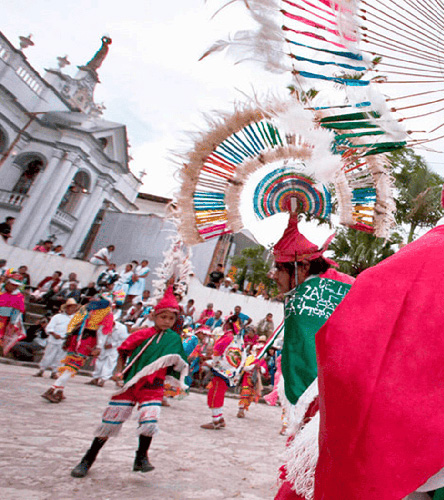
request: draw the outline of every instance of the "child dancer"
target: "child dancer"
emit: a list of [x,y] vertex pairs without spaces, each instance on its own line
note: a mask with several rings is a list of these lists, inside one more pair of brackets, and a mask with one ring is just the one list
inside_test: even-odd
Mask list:
[[245,353],[242,348],[242,340],[238,334],[236,323],[238,319],[237,315],[233,315],[225,321],[223,328],[225,333],[216,342],[213,349],[213,358],[211,366],[213,377],[208,387],[207,403],[212,413],[212,420],[210,423],[201,425],[201,428],[211,430],[217,430],[225,427],[225,421],[223,417],[223,407],[225,394],[229,386],[234,387],[238,382],[245,360]]
[[[119,357],[114,377],[115,381],[124,380],[124,385],[110,400],[102,418],[102,423],[97,430],[91,446],[79,463],[71,472],[72,477],[85,477],[96,458],[98,453],[109,437],[117,435],[123,423],[130,417],[133,408],[137,404],[140,411],[138,432],[139,436],[139,445],[134,462],[133,471],[147,472],[154,469],[148,459],[148,451],[153,436],[158,430],[158,421],[164,389],[165,379],[170,383],[185,387],[184,380],[188,372],[187,360],[180,336],[171,329],[177,319],[179,307],[170,287],[163,298],[154,309],[154,327],[138,330],[122,343],[119,349]],[[125,363],[128,358],[129,362],[124,370]]]
[[238,418],[245,418],[245,413],[249,408],[252,402],[258,402],[262,392],[261,376],[268,376],[268,368],[265,359],[258,359],[258,356],[264,347],[266,342],[266,336],[261,336],[258,343],[252,347],[251,354],[247,357],[244,368],[244,372],[241,381],[241,389],[238,414],[237,415]]

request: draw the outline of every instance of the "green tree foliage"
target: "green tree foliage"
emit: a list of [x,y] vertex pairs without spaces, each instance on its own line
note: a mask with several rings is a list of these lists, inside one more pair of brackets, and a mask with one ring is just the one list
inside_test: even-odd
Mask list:
[[260,283],[264,284],[267,290],[274,289],[274,282],[266,275],[270,270],[270,264],[264,259],[265,249],[263,246],[259,245],[254,247],[249,247],[242,250],[240,255],[233,257],[231,264],[237,268],[235,281],[239,284],[240,289],[243,290],[245,281],[250,282],[255,289]]
[[391,153],[392,173],[395,179],[396,192],[396,220],[398,224],[405,224],[409,225],[408,243],[412,241],[416,228],[433,227],[442,216],[442,211],[440,203],[441,191],[444,179],[428,167],[424,159],[409,148],[405,148]]
[[396,233],[387,241],[381,238],[376,238],[374,235],[348,228],[341,228],[337,233],[335,238],[328,248],[334,252],[333,258],[339,265],[339,269],[343,272],[355,277],[364,270],[375,265],[386,258],[395,253],[394,245],[402,242],[401,236]]

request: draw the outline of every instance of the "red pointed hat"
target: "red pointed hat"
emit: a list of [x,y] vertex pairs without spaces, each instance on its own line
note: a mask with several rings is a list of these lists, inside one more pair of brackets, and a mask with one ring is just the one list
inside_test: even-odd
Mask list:
[[316,259],[321,256],[327,249],[329,244],[334,237],[334,234],[329,237],[321,248],[319,248],[308,240],[305,236],[301,234],[298,228],[298,216],[297,212],[292,212],[287,226],[282,237],[275,245],[273,250],[275,262],[291,262]]
[[173,287],[169,286],[165,292],[163,297],[154,308],[156,314],[163,310],[168,310],[179,314],[180,309],[179,305],[173,293]]

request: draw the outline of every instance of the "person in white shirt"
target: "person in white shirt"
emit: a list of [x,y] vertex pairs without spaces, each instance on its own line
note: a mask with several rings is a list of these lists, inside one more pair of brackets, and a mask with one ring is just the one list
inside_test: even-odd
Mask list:
[[109,266],[111,262],[111,256],[115,249],[115,245],[110,245],[108,246],[103,248],[98,251],[91,257],[90,262],[91,263],[95,265],[105,265]]
[[148,290],[144,290],[142,294],[135,297],[132,301],[132,305],[136,305],[138,303],[142,303],[142,304],[144,308],[150,305],[150,304],[152,300],[150,297],[150,291]]
[[219,291],[230,292],[232,288],[233,283],[230,277],[225,277],[223,282],[222,283],[219,288]]
[[53,316],[46,328],[46,332],[48,336],[47,344],[45,349],[44,354],[39,366],[39,370],[33,377],[42,377],[45,370],[49,368],[51,371],[51,378],[57,378],[57,370],[64,355],[63,346],[67,333],[68,324],[79,307],[75,299],[69,298],[61,308],[61,312]]
[[114,321],[113,329],[111,334],[106,336],[104,347],[96,360],[92,380],[86,383],[89,385],[96,385],[100,387],[104,386],[105,382],[111,378],[117,362],[118,356],[118,348],[129,335],[128,331],[126,326],[118,321]]

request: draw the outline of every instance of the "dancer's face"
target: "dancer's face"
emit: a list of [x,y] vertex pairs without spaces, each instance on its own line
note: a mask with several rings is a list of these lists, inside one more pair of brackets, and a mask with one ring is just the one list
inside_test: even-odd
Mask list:
[[290,274],[287,269],[278,265],[280,264],[275,264],[275,266],[269,273],[269,277],[275,281],[278,288],[281,293],[285,293],[291,290],[291,279]]
[[162,331],[167,329],[172,328],[172,327],[176,321],[177,315],[176,317],[176,313],[166,310],[164,310],[155,315],[155,325],[158,329]]

